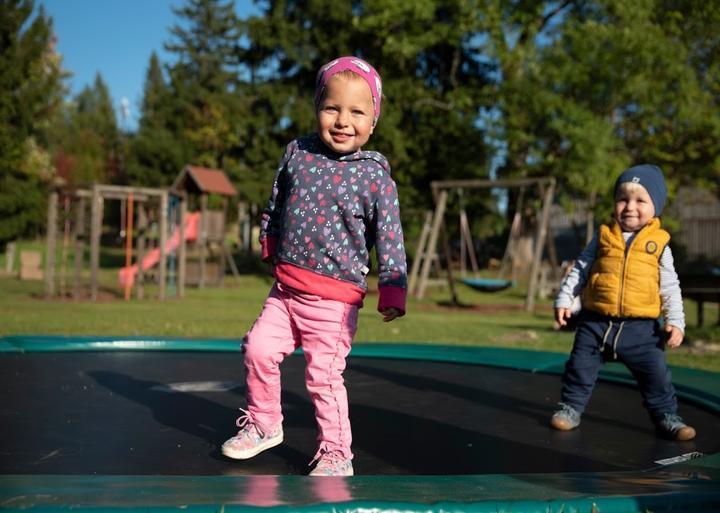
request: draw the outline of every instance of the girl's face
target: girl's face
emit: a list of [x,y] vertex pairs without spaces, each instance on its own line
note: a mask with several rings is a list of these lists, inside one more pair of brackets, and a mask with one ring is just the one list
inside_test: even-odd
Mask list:
[[357,151],[367,142],[373,132],[374,110],[371,91],[367,83],[361,77],[351,77],[335,75],[326,84],[324,96],[318,108],[317,115],[318,134],[323,142],[335,152],[345,154]]
[[615,198],[614,216],[624,232],[634,232],[638,231],[646,225],[655,215],[655,209],[651,197],[645,188],[638,184],[628,182],[621,184]]

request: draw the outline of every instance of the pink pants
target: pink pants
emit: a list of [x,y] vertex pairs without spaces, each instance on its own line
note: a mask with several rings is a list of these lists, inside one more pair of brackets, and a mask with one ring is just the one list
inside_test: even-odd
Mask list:
[[345,458],[351,458],[351,429],[349,420],[347,394],[342,375],[357,326],[358,306],[295,291],[276,283],[271,290],[260,315],[246,336],[243,346],[245,357],[248,410],[253,421],[268,432],[282,423],[280,363],[298,347],[302,347],[307,364],[305,374],[306,387],[314,406],[319,431],[318,440],[320,444],[318,451],[337,451]]

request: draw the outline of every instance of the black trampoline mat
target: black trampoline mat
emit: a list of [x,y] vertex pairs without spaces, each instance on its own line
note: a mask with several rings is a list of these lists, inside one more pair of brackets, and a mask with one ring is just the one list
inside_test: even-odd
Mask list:
[[[282,363],[285,443],[247,461],[232,461],[220,455],[219,446],[236,432],[235,421],[245,404],[241,353],[199,352],[65,352],[57,353],[3,354],[0,358],[0,474],[149,475],[261,475],[306,474],[317,443],[313,410],[304,388],[304,357],[295,354]],[[349,395],[355,474],[424,475],[596,472],[645,469],[656,466],[655,461],[693,452],[716,453],[720,447],[720,416],[681,400],[679,413],[698,430],[695,441],[675,442],[657,438],[636,388],[599,381],[579,430],[558,433],[547,426],[559,396],[560,376],[466,364],[351,357],[345,375]]]

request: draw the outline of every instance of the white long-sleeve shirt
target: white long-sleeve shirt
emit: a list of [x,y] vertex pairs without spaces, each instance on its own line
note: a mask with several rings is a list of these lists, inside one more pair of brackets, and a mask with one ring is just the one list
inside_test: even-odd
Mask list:
[[[679,279],[675,270],[673,256],[669,246],[665,246],[659,260],[660,292],[663,315],[666,323],[676,327],[684,333],[685,329],[685,317]],[[575,298],[579,296],[586,285],[590,271],[596,257],[598,246],[598,235],[597,231],[593,238],[584,250],[580,253],[571,270],[562,281],[554,304],[554,308],[571,308]],[[622,232],[627,248],[635,234],[635,232]]]

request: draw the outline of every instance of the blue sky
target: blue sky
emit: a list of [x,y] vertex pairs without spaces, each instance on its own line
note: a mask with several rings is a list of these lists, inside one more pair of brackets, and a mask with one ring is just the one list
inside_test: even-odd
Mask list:
[[[129,115],[123,128],[134,130],[137,124],[144,80],[151,53],[155,51],[163,63],[170,62],[172,57],[163,49],[163,44],[170,40],[170,28],[178,21],[171,8],[185,4],[182,0],[36,0],[36,5],[42,5],[53,20],[54,31],[57,37],[57,48],[63,57],[63,67],[74,75],[66,82],[73,96],[85,86],[93,83],[99,71],[110,90],[118,116],[118,122],[122,124],[121,103],[123,98],[127,99],[129,106]],[[236,0],[238,14],[243,17],[257,11],[250,0]]]

